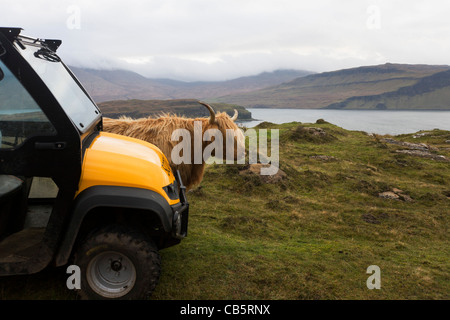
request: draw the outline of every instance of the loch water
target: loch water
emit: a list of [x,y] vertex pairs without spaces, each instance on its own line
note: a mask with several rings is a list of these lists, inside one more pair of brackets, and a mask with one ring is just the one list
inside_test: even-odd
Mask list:
[[399,134],[414,133],[423,130],[430,130],[435,129],[450,130],[450,111],[408,110],[340,110],[318,109],[267,109],[247,108],[252,114],[253,121],[240,122],[247,128],[253,127],[262,122],[266,121],[278,124],[291,122],[314,123],[319,119],[323,119],[326,121],[348,130],[364,131],[368,133],[385,134],[395,135]]

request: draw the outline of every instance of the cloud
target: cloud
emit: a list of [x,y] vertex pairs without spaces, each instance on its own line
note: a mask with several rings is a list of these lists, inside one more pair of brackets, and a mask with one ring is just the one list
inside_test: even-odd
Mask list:
[[20,26],[25,28],[25,33],[33,36],[63,39],[60,53],[68,63],[93,68],[128,68],[151,77],[170,77],[182,80],[219,80],[283,68],[305,69],[315,71],[326,71],[355,66],[377,64],[386,62],[440,64],[448,64],[450,44],[447,40],[450,28],[447,22],[450,11],[450,3],[445,0],[427,1],[349,0],[344,1],[322,0],[310,1],[284,0],[156,0],[99,1],[77,0],[64,1],[48,0],[32,1],[18,0],[0,6],[0,18],[5,26]]

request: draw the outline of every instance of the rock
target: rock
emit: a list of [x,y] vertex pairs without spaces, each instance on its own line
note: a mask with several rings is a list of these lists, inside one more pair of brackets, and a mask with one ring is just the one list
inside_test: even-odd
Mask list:
[[386,191],[386,192],[379,193],[378,197],[383,198],[390,199],[399,200],[400,196],[398,195],[394,192],[390,191]]
[[450,143],[450,140],[446,140],[445,143]]
[[261,173],[261,169],[264,168],[270,167],[270,164],[265,164],[258,163],[254,164],[250,164],[246,169],[240,171],[239,174],[242,175],[246,175],[250,174],[259,176],[263,183],[276,183],[286,178],[287,174],[282,170],[278,168],[278,170],[275,174],[271,175],[262,175]]
[[402,200],[406,202],[411,202],[415,201],[408,195],[404,194],[399,194],[400,201],[401,200]]
[[297,126],[292,132],[290,136],[292,140],[299,141],[306,141],[316,143],[325,143],[337,140],[337,138],[323,129],[318,127],[309,127]]
[[439,149],[436,148],[423,143],[414,143],[399,141],[395,140],[391,138],[386,138],[382,140],[387,143],[394,144],[408,148],[406,149],[396,150],[395,153],[400,153],[427,158],[439,161],[449,161],[449,159],[442,155],[431,153],[431,151],[435,151]]
[[382,198],[390,199],[399,200],[407,202],[413,202],[414,200],[402,190],[397,188],[393,188],[391,189],[393,190],[380,193],[379,192],[379,197]]
[[314,135],[322,136],[327,135],[327,133],[324,129],[316,127],[304,127],[305,130]]
[[410,155],[417,156],[425,158],[428,158],[439,161],[445,161],[445,162],[449,161],[449,159],[442,155],[432,154],[433,153],[417,150],[397,150],[394,152],[399,153],[406,154]]
[[426,135],[427,135],[431,134],[428,132],[424,132],[422,133],[418,133],[414,135],[413,134],[413,138],[417,138],[422,137]]
[[300,125],[293,130],[292,130],[290,134],[290,138],[295,141],[304,141],[316,143],[326,143],[331,142],[338,139],[334,136],[321,128],[315,127],[304,127]]
[[428,151],[432,149],[431,147],[426,144],[422,143],[414,143],[399,141],[395,140],[391,138],[384,138],[386,139],[382,139],[382,141],[387,143],[394,144],[406,147],[411,150],[417,150]]

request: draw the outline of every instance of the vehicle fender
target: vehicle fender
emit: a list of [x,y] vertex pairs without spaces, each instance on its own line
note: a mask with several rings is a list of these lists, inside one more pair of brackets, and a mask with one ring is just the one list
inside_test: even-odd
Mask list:
[[85,217],[92,210],[99,207],[112,207],[147,210],[157,214],[165,232],[171,232],[172,226],[173,211],[163,196],[151,190],[138,188],[117,186],[105,186],[94,186],[87,189],[80,193],[75,200],[71,216],[69,220],[67,229],[61,241],[61,245],[55,260],[57,267],[67,263],[80,228]]

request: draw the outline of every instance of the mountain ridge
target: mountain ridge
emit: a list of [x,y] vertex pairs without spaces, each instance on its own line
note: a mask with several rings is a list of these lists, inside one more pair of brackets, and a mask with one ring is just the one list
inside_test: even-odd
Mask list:
[[[450,70],[446,70],[422,78],[415,84],[410,86],[402,87],[396,90],[376,95],[353,97],[347,99],[342,102],[331,104],[326,108],[333,109],[339,109],[348,108],[353,109],[366,108],[387,109],[385,101],[391,99],[390,103],[393,104],[395,100],[402,100],[401,104],[397,103],[396,109],[411,109],[411,105],[423,103],[423,97],[437,91],[441,93],[437,104],[429,99],[427,109],[431,109],[440,110],[440,107],[445,103],[444,98],[447,102],[450,97],[450,91],[446,92],[440,92],[443,88],[450,87]],[[416,101],[409,101],[414,99]]]
[[402,64],[386,63],[381,65],[366,66],[316,73],[299,70],[279,70],[222,81],[208,82],[204,81],[186,82],[169,79],[151,79],[128,70],[100,70],[71,68],[97,103],[119,100],[126,106],[126,100],[203,100],[213,103],[221,103],[249,108],[337,109],[428,110],[450,110],[450,65]]
[[70,67],[73,72],[96,102],[102,102],[116,100],[120,100],[137,99],[144,100],[191,99],[205,99],[230,94],[253,91],[259,89],[283,83],[313,73],[309,71],[287,69],[261,73],[256,75],[246,76],[230,80],[209,82],[205,81],[187,82],[169,79],[157,79],[147,78],[137,73],[131,71],[118,69],[116,70],[102,70],[74,67]]
[[[420,80],[438,73],[450,70],[450,66],[444,65],[415,65],[387,63],[383,65],[365,66],[309,75],[283,84],[247,93],[243,93],[215,98],[215,101],[238,104],[248,108],[291,108],[314,109],[322,108],[345,109],[373,109],[377,107],[369,104],[356,105],[357,97],[370,97],[397,91],[401,88],[411,87],[420,102],[420,106],[411,99],[408,105],[402,105],[393,100],[400,100],[392,94],[384,96],[387,100],[378,103],[384,103],[386,109],[431,109],[431,104],[433,109],[450,110],[450,102],[439,97],[443,93],[435,91],[442,85],[445,97],[450,96],[450,83],[446,82],[441,85],[435,81],[429,84]],[[428,90],[435,94],[429,94],[426,100],[420,96],[419,86],[429,86]],[[436,107],[436,102],[442,103]],[[353,102],[350,106],[347,102]]]

